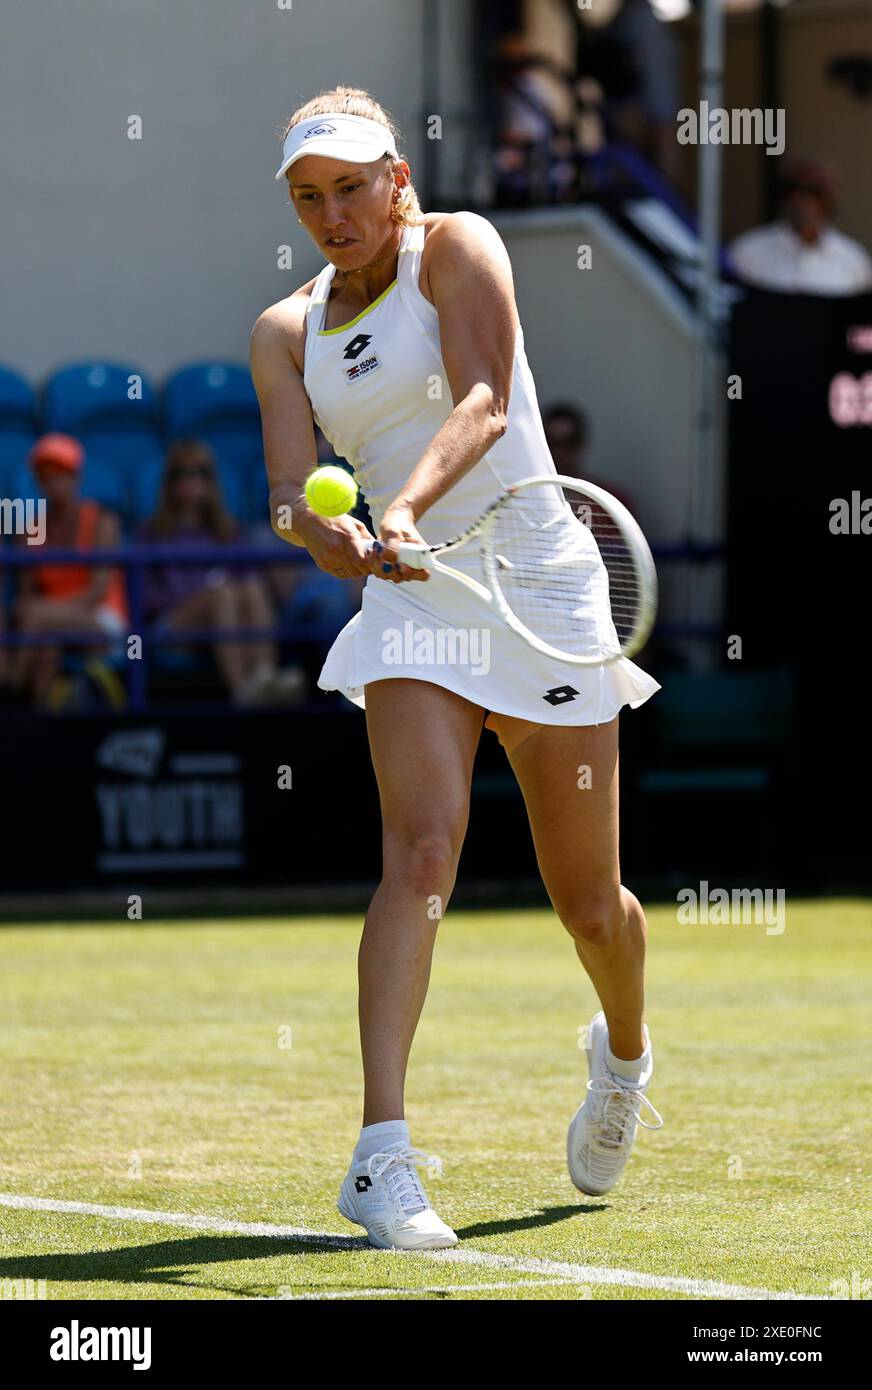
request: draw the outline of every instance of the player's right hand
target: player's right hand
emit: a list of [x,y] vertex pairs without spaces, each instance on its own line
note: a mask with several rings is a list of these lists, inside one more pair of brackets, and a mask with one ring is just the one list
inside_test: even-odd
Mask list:
[[370,574],[368,548],[372,540],[371,534],[363,523],[347,515],[331,518],[320,517],[308,511],[304,520],[299,520],[295,514],[295,530],[318,567],[337,578],[349,578]]
[[398,562],[397,547],[404,543],[426,546],[426,542],[417,529],[411,509],[407,504],[396,501],[386,509],[379,530],[378,538],[373,544],[370,554],[370,564],[373,572],[380,578],[389,578],[393,583],[411,582],[427,582],[430,578],[429,571]]

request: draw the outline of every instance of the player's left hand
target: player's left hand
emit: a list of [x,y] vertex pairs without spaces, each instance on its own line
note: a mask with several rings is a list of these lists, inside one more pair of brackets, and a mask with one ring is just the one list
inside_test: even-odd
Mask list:
[[378,539],[370,553],[370,565],[373,575],[397,583],[406,582],[410,580],[425,581],[430,577],[426,570],[416,569],[397,561],[396,546],[402,543],[426,544],[415,525],[411,509],[403,503],[394,503],[386,510],[379,530]]

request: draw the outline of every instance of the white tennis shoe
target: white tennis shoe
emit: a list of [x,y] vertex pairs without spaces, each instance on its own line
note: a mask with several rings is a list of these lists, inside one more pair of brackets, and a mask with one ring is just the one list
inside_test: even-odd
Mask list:
[[375,1153],[368,1159],[353,1162],[342,1184],[337,1207],[343,1216],[366,1229],[370,1243],[378,1248],[416,1250],[436,1249],[457,1245],[457,1235],[439,1217],[430,1205],[416,1169],[421,1166],[441,1176],[442,1166],[439,1157],[429,1156],[400,1140]]
[[[586,1051],[590,1076],[587,1086],[588,1095],[570,1123],[567,1138],[567,1159],[572,1183],[581,1191],[591,1195],[601,1195],[609,1191],[619,1179],[630,1155],[638,1125],[648,1129],[659,1129],[664,1121],[644,1093],[654,1071],[647,1026],[644,1027],[646,1059],[639,1081],[634,1083],[617,1076],[608,1069],[606,1061],[608,1030],[604,1013],[600,1012],[593,1019],[589,1029]],[[655,1118],[656,1124],[647,1124],[638,1115],[644,1104]]]

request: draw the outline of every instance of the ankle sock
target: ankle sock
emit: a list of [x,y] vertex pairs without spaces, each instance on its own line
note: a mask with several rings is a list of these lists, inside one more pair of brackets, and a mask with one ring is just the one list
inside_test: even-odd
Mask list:
[[627,1060],[616,1057],[607,1043],[606,1050],[606,1065],[612,1073],[623,1080],[630,1082],[638,1082],[643,1072],[650,1062],[650,1042],[647,1027],[644,1028],[645,1049],[641,1056],[636,1059]]
[[373,1154],[391,1145],[401,1141],[409,1143],[409,1130],[406,1120],[393,1120],[362,1127],[354,1153],[355,1161],[367,1160]]

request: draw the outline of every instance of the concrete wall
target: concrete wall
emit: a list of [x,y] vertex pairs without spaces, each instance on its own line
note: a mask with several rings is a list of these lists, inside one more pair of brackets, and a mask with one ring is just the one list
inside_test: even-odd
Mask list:
[[[598,210],[580,208],[496,213],[493,218],[510,251],[528,358],[536,381],[540,407],[568,398],[584,408],[592,424],[590,472],[622,487],[638,500],[640,519],[652,538],[664,543],[686,539],[688,526],[694,355],[691,317],[685,301]],[[591,246],[591,269],[578,269],[578,246]],[[722,510],[721,479],[715,480],[716,531]]]
[[[0,48],[0,179],[0,359],[38,378],[69,360],[92,356],[128,360],[159,377],[178,364],[202,356],[245,357],[250,327],[260,310],[312,276],[322,264],[289,208],[284,188],[272,180],[281,153],[277,130],[300,102],[340,82],[368,88],[399,120],[414,170],[425,128],[422,100],[422,0],[294,0],[290,10],[271,0],[41,0],[4,7]],[[293,248],[293,270],[277,269],[277,248],[285,242]],[[129,140],[129,116],[142,117],[142,140]]]
[[[419,168],[432,105],[442,117],[442,182],[462,191],[468,174],[471,12],[463,0],[442,0],[437,63],[424,31],[425,0],[293,0],[292,10],[238,0],[41,0],[4,15],[0,107],[2,130],[2,255],[0,259],[0,358],[38,380],[60,364],[90,356],[130,361],[159,380],[177,365],[204,356],[245,358],[250,327],[261,309],[313,275],[323,264],[289,209],[284,188],[272,180],[281,149],[276,131],[299,102],[340,81],[366,86],[399,119],[413,173]],[[636,495],[652,536],[665,541],[685,535],[691,386],[690,334],[685,306],[592,211],[574,210],[502,215],[496,220],[510,247],[529,354],[543,406],[558,396],[577,399],[591,415],[594,432],[592,466]],[[593,244],[594,271],[576,270],[576,246],[583,240]],[[278,270],[277,249],[287,242],[293,249],[293,270]],[[142,118],[142,140],[127,139],[130,116]]]
[[[786,154],[791,158],[809,156],[830,166],[840,182],[837,226],[872,249],[872,188],[868,177],[869,151],[872,140],[872,98],[861,99],[826,75],[831,60],[852,55],[872,56],[872,4],[867,0],[799,0],[778,10],[780,89],[779,105],[785,109]],[[723,233],[726,241],[765,219],[764,164],[778,162],[757,147],[725,146],[724,155]],[[727,19],[725,104],[727,108],[757,107],[761,104],[761,44],[759,12],[731,14]],[[696,106],[699,61],[697,20],[691,19],[675,26],[684,48],[684,77],[683,104]],[[689,197],[695,198],[696,148],[684,146],[678,151],[682,167],[682,186]]]

